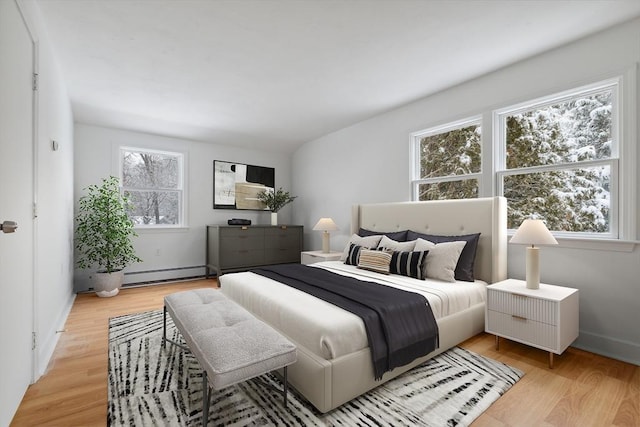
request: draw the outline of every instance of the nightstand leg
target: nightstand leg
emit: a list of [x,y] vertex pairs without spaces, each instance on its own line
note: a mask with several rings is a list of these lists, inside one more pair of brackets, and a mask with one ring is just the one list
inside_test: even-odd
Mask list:
[[499,348],[500,338],[497,334],[495,337],[495,347],[496,351],[499,351]]
[[549,352],[549,368],[552,369],[554,368],[554,354],[551,352]]

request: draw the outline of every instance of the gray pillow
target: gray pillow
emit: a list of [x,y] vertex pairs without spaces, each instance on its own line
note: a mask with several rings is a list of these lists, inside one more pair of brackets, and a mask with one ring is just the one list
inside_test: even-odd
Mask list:
[[420,238],[436,243],[450,242],[455,241],[465,241],[466,244],[460,255],[455,271],[455,278],[456,280],[473,282],[475,280],[474,275],[474,267],[476,254],[480,233],[453,236],[451,235],[434,235],[418,233],[410,230],[408,231],[407,240],[413,240]]
[[427,255],[424,267],[426,277],[451,282],[456,280],[454,276],[454,271],[462,251],[465,245],[465,241],[445,242],[437,244],[423,239],[417,239],[415,249],[417,251],[426,251]]
[[393,232],[385,232],[375,231],[359,228],[358,235],[363,237],[366,236],[371,236],[375,235],[386,236],[396,241],[403,242],[409,240],[416,240],[414,239],[407,239],[408,230],[399,231]]

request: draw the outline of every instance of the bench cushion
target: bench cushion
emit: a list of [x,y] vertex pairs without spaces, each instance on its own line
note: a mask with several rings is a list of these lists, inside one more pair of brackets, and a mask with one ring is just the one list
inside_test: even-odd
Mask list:
[[227,298],[220,291],[208,288],[175,293],[165,297],[165,305],[176,326],[181,333],[191,351],[207,372],[210,385],[217,390],[292,364],[296,361],[296,346],[268,325],[256,318],[241,306]]

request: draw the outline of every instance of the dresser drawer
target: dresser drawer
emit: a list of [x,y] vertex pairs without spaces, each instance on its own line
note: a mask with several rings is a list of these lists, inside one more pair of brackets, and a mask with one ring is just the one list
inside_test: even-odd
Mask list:
[[233,252],[251,250],[264,250],[265,246],[265,237],[262,230],[245,230],[237,233],[236,235],[231,235],[225,234],[220,237],[220,244],[222,249],[221,254],[229,253]]
[[237,226],[235,227],[225,227],[219,229],[219,238],[222,239],[228,238],[233,239],[242,238],[257,237],[255,236],[263,237],[265,233],[262,228],[258,228],[247,226]]
[[289,248],[276,248],[265,251],[265,263],[268,264],[295,263],[299,263],[300,252],[296,247],[295,249]]
[[220,255],[220,264],[226,268],[233,268],[250,267],[265,264],[265,253],[263,249],[251,249],[251,248],[235,250],[231,250],[227,248]]
[[301,250],[301,232],[300,228],[295,228],[279,227],[265,230],[265,249],[291,249],[296,252],[296,260]]
[[536,346],[551,351],[555,351],[558,347],[557,343],[558,337],[558,328],[552,325],[505,313],[488,310],[487,315],[487,323],[486,328],[487,332],[502,336],[517,341],[527,344]]
[[488,310],[502,313],[509,316],[513,315],[527,319],[552,325],[558,325],[558,302],[545,299],[537,298],[512,292],[507,292],[490,289],[487,290],[487,306]]

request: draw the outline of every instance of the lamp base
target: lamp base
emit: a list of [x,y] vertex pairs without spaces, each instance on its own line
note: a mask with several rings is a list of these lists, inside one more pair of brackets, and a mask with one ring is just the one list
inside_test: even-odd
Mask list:
[[324,231],[322,235],[322,252],[325,253],[329,253],[330,251],[330,236],[328,232]]
[[529,289],[539,289],[540,280],[539,263],[539,248],[531,246],[533,247],[527,247],[526,252],[526,287]]

